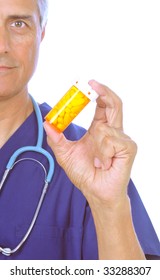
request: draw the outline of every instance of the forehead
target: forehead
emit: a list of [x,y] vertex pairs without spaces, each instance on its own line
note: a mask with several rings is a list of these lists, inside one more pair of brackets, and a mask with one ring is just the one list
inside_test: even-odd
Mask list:
[[6,17],[12,15],[26,14],[33,15],[39,15],[38,4],[38,0],[0,0],[0,17]]

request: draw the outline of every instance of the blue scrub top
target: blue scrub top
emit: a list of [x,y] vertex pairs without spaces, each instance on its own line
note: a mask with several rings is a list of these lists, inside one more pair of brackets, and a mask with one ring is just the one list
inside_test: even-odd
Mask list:
[[[19,251],[8,257],[0,253],[0,259],[20,259],[24,260],[31,259],[36,260],[41,259],[52,260],[67,259],[71,260],[84,259],[98,259],[97,241],[94,224],[89,206],[86,200],[82,194],[70,181],[63,170],[55,160],[55,172],[47,193],[39,215],[35,225],[29,237]],[[8,247],[12,249],[21,241],[29,226],[35,211],[44,183],[44,171],[36,162],[27,160],[15,165],[0,193],[0,247]],[[141,245],[146,255],[153,259],[160,254],[160,245],[157,237],[147,213],[132,181],[129,182],[128,191],[132,207],[133,220],[136,232]],[[34,111],[0,150],[0,180],[2,177],[7,163],[14,151],[21,147],[31,145],[35,145],[37,141],[37,123]],[[86,131],[82,128],[72,124],[66,129],[65,134],[68,139],[75,140],[79,139]],[[40,154],[30,152],[26,152],[19,158],[30,157],[37,159],[42,163],[48,169],[48,163],[46,158]],[[51,108],[45,103],[40,106],[43,118]],[[47,144],[45,135],[43,143],[43,148],[49,151],[54,158],[53,152]]]

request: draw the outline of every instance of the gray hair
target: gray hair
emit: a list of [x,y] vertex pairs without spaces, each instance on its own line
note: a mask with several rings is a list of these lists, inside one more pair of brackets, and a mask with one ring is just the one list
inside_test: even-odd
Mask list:
[[45,25],[47,21],[48,17],[48,0],[37,0],[38,7],[40,15],[40,21],[41,27],[42,29]]

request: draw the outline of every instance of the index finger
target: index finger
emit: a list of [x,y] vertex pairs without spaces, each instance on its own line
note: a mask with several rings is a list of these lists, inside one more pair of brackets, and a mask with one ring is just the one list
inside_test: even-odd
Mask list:
[[116,128],[122,129],[123,127],[123,120],[122,103],[121,99],[110,89],[106,86],[94,80],[90,80],[92,81],[89,81],[89,85],[91,86],[93,90],[97,92],[99,96],[97,99],[97,104],[94,120],[102,121],[103,123],[105,122],[110,126]]

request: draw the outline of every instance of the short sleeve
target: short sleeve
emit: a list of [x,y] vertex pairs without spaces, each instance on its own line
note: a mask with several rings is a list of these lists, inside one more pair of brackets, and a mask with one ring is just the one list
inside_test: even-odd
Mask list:
[[136,233],[142,248],[146,256],[146,258],[148,254],[148,258],[152,256],[153,260],[155,255],[155,260],[159,255],[160,257],[160,243],[151,221],[147,212],[139,195],[138,192],[133,183],[132,180],[131,180],[128,186],[128,194],[130,198],[132,213],[133,222]]

